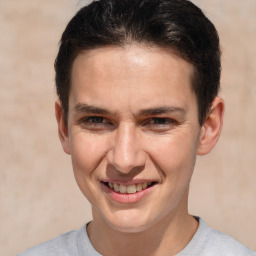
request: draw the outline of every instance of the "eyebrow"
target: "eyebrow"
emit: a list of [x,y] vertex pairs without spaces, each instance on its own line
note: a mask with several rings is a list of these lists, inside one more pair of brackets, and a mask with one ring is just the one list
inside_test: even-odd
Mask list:
[[[183,108],[174,106],[160,106],[162,107],[149,108],[143,109],[139,111],[137,115],[140,116],[145,116],[158,115],[171,113],[175,112],[179,112],[184,114],[187,111]],[[116,114],[104,108],[90,105],[81,103],[78,103],[74,108],[76,112],[89,114],[108,115],[112,114]]]
[[176,112],[180,112],[184,114],[187,111],[183,108],[182,108],[174,106],[161,106],[163,107],[159,107],[153,108],[143,109],[139,111],[139,115],[149,116],[154,115],[158,115],[171,113]]
[[95,114],[100,114],[107,115],[111,113],[111,112],[103,108],[90,105],[86,104],[78,103],[74,108],[76,112],[82,113]]

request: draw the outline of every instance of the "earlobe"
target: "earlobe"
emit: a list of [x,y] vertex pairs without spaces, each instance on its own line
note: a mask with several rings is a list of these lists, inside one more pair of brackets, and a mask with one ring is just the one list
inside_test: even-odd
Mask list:
[[67,152],[65,153],[70,154],[69,138],[68,129],[65,122],[64,114],[63,109],[59,100],[55,102],[55,114],[58,126],[58,133],[64,152]]
[[213,149],[217,142],[220,135],[223,123],[224,106],[224,102],[222,98],[218,97],[216,97],[212,103],[211,109],[208,115],[205,120],[203,125],[201,128],[201,130],[199,142],[197,153],[199,155],[204,155],[208,153]]

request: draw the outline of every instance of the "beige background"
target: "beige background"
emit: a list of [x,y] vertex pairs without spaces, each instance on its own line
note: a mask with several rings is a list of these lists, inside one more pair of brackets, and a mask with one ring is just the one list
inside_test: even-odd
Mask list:
[[[67,0],[14,0],[8,1],[0,0],[0,176],[0,228],[0,255],[6,256],[13,255],[35,244],[54,237],[63,232],[79,227],[90,219],[90,207],[76,186],[73,176],[69,156],[64,154],[58,141],[57,130],[54,114],[54,102],[55,98],[53,65],[61,33],[68,21],[84,2]],[[217,0],[197,0],[198,5],[202,8],[215,24],[220,34],[223,52],[222,95],[226,102],[226,109],[223,133],[218,145],[210,155],[199,158],[191,185],[190,206],[191,213],[202,216],[210,225],[233,236],[256,251],[256,155],[256,17],[256,0],[235,0],[231,1]]]

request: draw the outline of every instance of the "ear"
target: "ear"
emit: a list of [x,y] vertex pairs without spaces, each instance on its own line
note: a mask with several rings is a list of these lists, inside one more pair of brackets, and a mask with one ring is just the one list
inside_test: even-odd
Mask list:
[[70,150],[69,139],[68,129],[65,123],[64,113],[63,109],[59,100],[55,102],[55,114],[58,126],[58,133],[64,152],[67,152],[65,153],[70,154]]
[[217,142],[220,135],[223,123],[224,106],[224,102],[222,98],[218,97],[216,97],[212,103],[210,111],[204,122],[203,126],[201,128],[199,143],[197,153],[199,155],[204,155],[208,153],[213,149]]

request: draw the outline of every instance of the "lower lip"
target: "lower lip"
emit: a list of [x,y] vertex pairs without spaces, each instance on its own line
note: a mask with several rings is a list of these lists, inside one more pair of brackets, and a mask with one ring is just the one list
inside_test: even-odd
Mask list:
[[109,188],[108,186],[102,183],[101,184],[104,192],[108,194],[109,197],[113,200],[119,203],[127,204],[134,203],[138,202],[148,195],[152,190],[154,186],[152,186],[138,192],[130,194],[118,193]]

